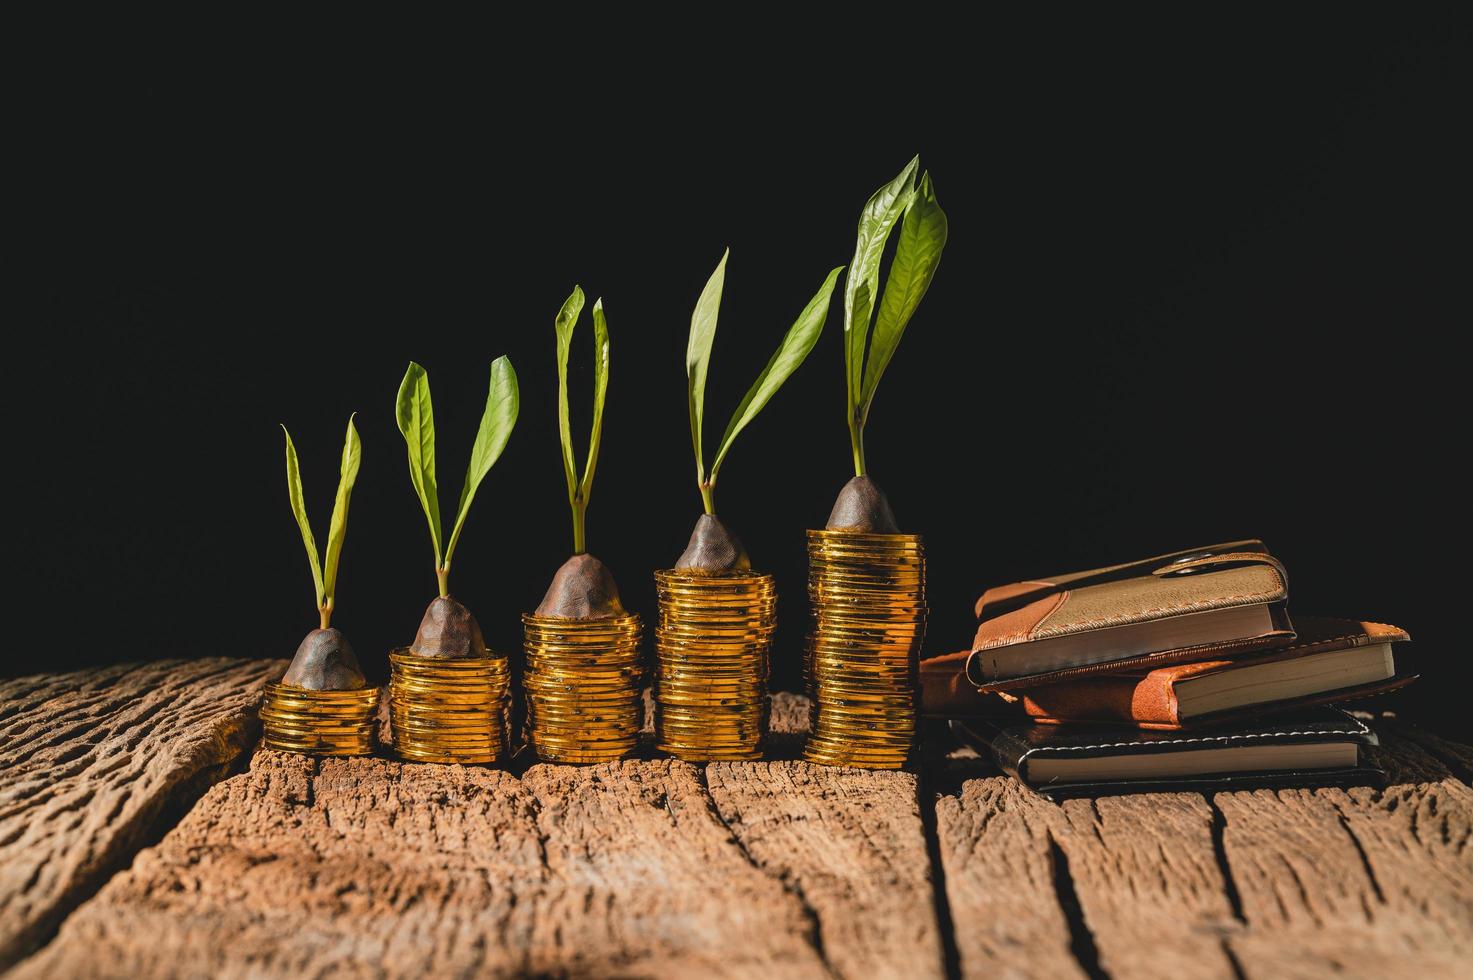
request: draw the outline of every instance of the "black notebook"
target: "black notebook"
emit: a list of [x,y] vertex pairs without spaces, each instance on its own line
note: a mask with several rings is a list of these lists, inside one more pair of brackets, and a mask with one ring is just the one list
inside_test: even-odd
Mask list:
[[991,755],[1001,770],[1048,795],[1098,795],[1116,792],[1199,790],[1212,791],[1269,786],[1379,783],[1385,775],[1365,759],[1364,746],[1377,744],[1373,730],[1357,719],[1335,708],[1311,708],[1231,727],[1185,731],[1143,731],[1133,728],[1085,728],[1063,725],[1021,725],[997,730],[983,723],[954,721],[951,726],[960,739]]

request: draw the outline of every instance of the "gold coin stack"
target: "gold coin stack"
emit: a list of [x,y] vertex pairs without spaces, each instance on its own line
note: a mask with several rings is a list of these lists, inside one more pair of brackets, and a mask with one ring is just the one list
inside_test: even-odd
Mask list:
[[811,728],[804,758],[817,763],[880,769],[900,768],[909,756],[915,736],[918,659],[926,622],[924,547],[918,535],[809,530],[810,573],[809,586],[813,623],[806,650],[805,678],[811,702]]
[[507,658],[498,656],[458,659],[416,656],[401,648],[391,652],[390,712],[396,754],[407,761],[443,763],[491,763],[500,760],[505,750],[506,702],[509,689],[509,664]]
[[372,754],[379,690],[375,687],[346,691],[319,691],[278,683],[267,684],[259,714],[263,724],[263,743],[267,748],[316,756],[358,756]]
[[750,760],[761,758],[768,711],[769,647],[776,623],[776,590],[771,574],[699,575],[681,571],[656,571],[660,621],[656,636],[657,659],[655,693],[656,747],[685,761]]
[[524,679],[530,740],[538,757],[545,761],[569,763],[594,763],[620,760],[635,750],[644,719],[643,676],[640,659],[641,623],[637,615],[625,613],[611,618],[580,620],[523,614],[526,667]]

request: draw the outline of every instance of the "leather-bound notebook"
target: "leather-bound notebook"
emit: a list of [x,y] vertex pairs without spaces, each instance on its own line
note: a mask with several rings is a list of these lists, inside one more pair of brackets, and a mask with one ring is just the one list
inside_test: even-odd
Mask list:
[[1289,646],[1228,660],[1215,659],[1139,671],[1088,676],[1057,684],[1028,688],[1012,696],[1026,716],[1041,723],[1098,722],[1167,730],[1195,724],[1210,724],[1248,712],[1262,713],[1306,705],[1349,701],[1382,693],[1410,684],[1417,676],[1397,664],[1393,645],[1411,639],[1405,631],[1385,624],[1296,615],[1297,640]]
[[1244,727],[1217,728],[1189,733],[1031,725],[997,729],[978,723],[952,721],[953,730],[961,739],[990,754],[1000,769],[1035,789],[1052,796],[1097,795],[1122,792],[1234,790],[1270,786],[1378,783],[1385,775],[1366,758],[1362,748],[1378,741],[1369,726],[1335,708],[1315,707],[1281,715]]
[[1176,663],[1227,658],[1292,642],[1295,635],[1286,612],[1287,576],[1280,562],[1258,540],[1245,540],[1199,548],[1108,567],[1026,581],[986,591],[975,607],[981,621],[967,663],[967,676],[980,691],[1009,691],[1088,675],[1123,670],[1150,669]]

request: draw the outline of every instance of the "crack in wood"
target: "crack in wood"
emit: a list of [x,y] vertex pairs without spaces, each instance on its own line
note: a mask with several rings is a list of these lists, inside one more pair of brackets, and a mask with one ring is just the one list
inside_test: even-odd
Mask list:
[[1068,928],[1071,953],[1082,971],[1093,980],[1108,980],[1109,974],[1103,969],[1094,935],[1087,923],[1074,883],[1067,853],[1051,830],[1046,832],[1055,896]]
[[807,938],[827,976],[835,978],[840,976],[829,959],[824,944],[821,919],[818,911],[807,897],[800,883],[783,874],[774,874],[756,860],[745,843],[731,825],[710,791],[706,764],[696,765],[698,782],[703,792],[708,808],[715,819],[725,830],[731,842],[746,861],[759,872],[779,882],[785,891],[796,899],[808,924]]
[[956,941],[955,930],[946,889],[945,873],[941,855],[940,841],[937,826],[937,807],[942,795],[931,787],[931,767],[923,765],[917,780],[917,801],[921,816],[933,896],[933,905],[942,943],[943,964],[948,980],[959,980],[961,973],[960,953]]
[[1233,948],[1229,937],[1225,936],[1221,939],[1221,950],[1232,972],[1234,980],[1246,980],[1247,975]]
[[[1357,836],[1343,812],[1338,812],[1337,817],[1341,826],[1354,847],[1371,888],[1378,903],[1386,905],[1386,897],[1363,844]],[[1368,909],[1368,918],[1372,917]]]
[[1239,924],[1245,924],[1242,901],[1226,851],[1225,843],[1226,817],[1213,796],[1204,796],[1211,813],[1211,836],[1214,855],[1224,883],[1225,895],[1233,917]]

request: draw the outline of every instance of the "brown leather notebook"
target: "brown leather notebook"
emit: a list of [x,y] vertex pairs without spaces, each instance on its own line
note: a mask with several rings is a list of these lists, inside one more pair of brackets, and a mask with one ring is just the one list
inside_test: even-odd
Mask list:
[[1197,548],[1128,563],[1012,584],[984,592],[976,607],[981,620],[966,667],[967,678],[981,691],[1016,690],[1094,674],[1229,657],[1292,643],[1295,634],[1285,611],[1288,575],[1260,540],[1244,540]]
[[1409,684],[1417,677],[1397,664],[1392,645],[1411,639],[1405,631],[1385,624],[1296,615],[1297,642],[1289,646],[1230,660],[1219,659],[1174,665],[1145,672],[1132,671],[1083,677],[1064,683],[1034,687],[1009,696],[1030,719],[1039,723],[1091,722],[1125,724],[1147,729],[1174,730],[1190,724],[1218,722],[1247,713],[1261,713],[1305,705],[1340,702],[1379,694]]

